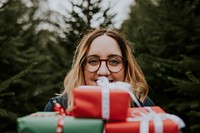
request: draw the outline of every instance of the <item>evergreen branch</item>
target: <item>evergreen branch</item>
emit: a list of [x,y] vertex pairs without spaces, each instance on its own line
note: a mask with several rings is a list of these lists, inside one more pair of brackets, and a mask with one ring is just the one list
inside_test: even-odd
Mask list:
[[4,93],[0,94],[0,97],[8,96],[12,96],[16,94],[13,92],[7,92],[9,93]]
[[0,119],[2,117],[6,117],[12,119],[17,119],[17,115],[14,113],[10,111],[0,108]]
[[186,74],[191,81],[196,84],[199,84],[199,80],[193,75],[191,71],[187,71],[189,72],[186,72]]
[[190,126],[191,130],[195,132],[195,131],[199,131],[200,127],[200,121],[199,123],[200,116],[200,112],[198,111],[191,111],[188,113],[185,114],[188,115],[190,117],[190,121],[195,124],[191,125],[193,126]]
[[18,79],[22,77],[26,74],[38,64],[39,63],[35,62],[32,64],[24,70],[17,74],[8,79],[0,84],[0,92],[1,92],[9,87],[11,83],[12,84],[16,79]]
[[191,112],[187,113],[187,115],[197,117],[195,118],[200,119],[200,112],[194,111],[189,111]]
[[195,124],[190,127],[193,132],[198,131],[200,130],[200,124]]
[[169,80],[173,83],[174,87],[172,87],[165,89],[165,92],[176,91],[177,93],[182,95],[183,96],[191,97],[195,98],[199,97],[200,91],[199,87],[200,88],[199,84],[195,84],[195,83],[188,80],[181,80],[176,78],[170,77],[168,77],[168,81]]

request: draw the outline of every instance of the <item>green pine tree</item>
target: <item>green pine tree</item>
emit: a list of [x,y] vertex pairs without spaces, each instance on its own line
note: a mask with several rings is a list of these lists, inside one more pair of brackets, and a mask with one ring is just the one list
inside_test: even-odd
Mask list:
[[[38,111],[42,111],[49,98],[53,96],[60,91],[63,87],[62,83],[67,70],[71,66],[73,53],[76,43],[84,31],[91,26],[91,20],[96,13],[101,12],[104,14],[96,19],[104,19],[104,21],[99,23],[105,26],[112,25],[112,17],[115,17],[107,14],[109,9],[102,10],[100,4],[101,0],[94,2],[91,0],[85,0],[80,4],[71,3],[74,8],[78,8],[83,12],[83,16],[87,16],[87,20],[74,10],[70,11],[71,16],[67,17],[60,14],[53,11],[47,10],[45,11],[41,10],[41,6],[47,5],[46,1],[28,1],[31,3],[26,3],[27,1],[8,0],[0,2],[0,27],[1,25],[0,34],[0,76],[0,130],[2,132],[16,132],[17,127],[16,118]],[[59,17],[63,18],[66,29],[63,28],[58,21],[50,19],[56,15]],[[54,29],[50,32],[49,29],[45,29],[44,25],[47,25]],[[89,3],[90,8],[86,7],[83,3]],[[60,31],[63,32],[61,36]]]
[[[59,40],[59,43],[62,48],[66,50],[67,54],[67,56],[65,56],[65,62],[62,62],[66,65],[67,63],[67,67],[68,69],[71,65],[73,56],[73,52],[75,51],[76,46],[78,42],[82,37],[88,30],[89,29],[91,29],[99,27],[113,27],[114,25],[113,18],[114,18],[116,14],[111,14],[111,15],[108,13],[111,7],[109,6],[108,8],[104,9],[102,8],[100,4],[101,4],[102,0],[95,0],[97,1],[89,0],[83,0],[79,1],[71,1],[70,4],[72,6],[72,10],[68,9],[66,9],[66,12],[71,15],[69,15],[63,16],[67,28],[65,29],[64,30],[64,39],[62,36]],[[94,25],[94,22],[97,26],[96,27],[92,26]]]
[[[64,30],[58,23],[58,28],[62,30],[62,32],[57,34],[60,35],[55,39],[57,40],[57,44],[53,45],[48,45],[49,52],[51,52],[52,60],[53,63],[54,61],[54,77],[58,78],[54,78],[54,82],[58,84],[58,83],[61,85],[57,85],[57,89],[52,92],[57,93],[58,93],[64,89],[62,85],[63,80],[67,72],[71,66],[75,49],[77,45],[77,44],[84,34],[87,33],[88,29],[90,29],[97,28],[92,26],[95,21],[99,24],[98,25],[97,27],[113,27],[114,25],[113,19],[115,15],[116,14],[110,15],[108,13],[111,7],[105,8],[107,9],[102,9],[101,5],[99,4],[103,1],[101,0],[94,1],[92,0],[84,0],[80,1],[71,1],[70,3],[72,7],[72,10],[68,9],[66,9],[66,15],[63,15],[57,12],[55,12],[51,13],[57,16],[58,16],[64,20]],[[54,95],[49,95],[49,98],[53,96]],[[98,16],[100,13],[102,15]],[[99,20],[103,20],[104,21],[99,21]]]
[[150,92],[150,96],[156,104],[164,108],[167,112],[175,114],[179,116],[185,121],[186,125],[184,132],[198,132],[200,129],[199,117],[200,117],[200,101],[199,97],[200,93],[200,55],[199,57],[200,44],[200,0],[159,0],[136,0],[136,5],[133,5],[131,9],[130,18],[123,23],[122,30],[130,41],[134,42],[135,54],[146,76],[148,82],[151,87]]
[[7,132],[16,131],[16,118],[42,109],[45,103],[44,98],[45,95],[53,94],[53,92],[50,93],[48,90],[55,87],[54,83],[50,79],[52,67],[48,64],[51,60],[51,59],[46,48],[46,44],[52,44],[56,43],[50,38],[55,37],[51,32],[42,30],[38,31],[36,30],[41,22],[45,22],[46,20],[35,19],[35,12],[39,9],[39,4],[37,1],[33,2],[31,7],[27,6],[27,4],[21,1],[6,0],[8,1],[1,1],[0,4],[1,5],[0,10],[0,24],[1,28],[0,33],[0,73],[0,119],[0,132]]

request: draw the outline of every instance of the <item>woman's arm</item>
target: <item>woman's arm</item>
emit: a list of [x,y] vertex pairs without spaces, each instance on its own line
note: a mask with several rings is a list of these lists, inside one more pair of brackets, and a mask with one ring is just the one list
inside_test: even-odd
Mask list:
[[143,104],[145,106],[155,106],[154,102],[147,96],[144,101]]
[[44,109],[45,112],[54,111],[54,103],[59,103],[62,107],[66,109],[67,107],[67,99],[61,96],[57,96],[52,98],[51,98],[46,105]]

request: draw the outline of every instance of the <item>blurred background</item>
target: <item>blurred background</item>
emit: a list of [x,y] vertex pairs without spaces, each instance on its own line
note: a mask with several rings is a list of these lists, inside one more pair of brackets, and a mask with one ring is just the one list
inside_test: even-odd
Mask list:
[[77,44],[87,29],[91,28],[106,27],[115,28],[121,32],[127,39],[134,50],[134,54],[145,75],[150,87],[149,95],[156,105],[161,106],[166,112],[175,114],[181,117],[186,123],[186,128],[182,131],[185,133],[195,133],[200,131],[200,57],[199,53],[200,49],[200,0],[119,0],[47,0],[0,0],[0,131],[3,133],[17,133],[17,124],[16,119],[34,112],[42,111],[48,100],[63,90],[63,80],[71,65],[74,51]]

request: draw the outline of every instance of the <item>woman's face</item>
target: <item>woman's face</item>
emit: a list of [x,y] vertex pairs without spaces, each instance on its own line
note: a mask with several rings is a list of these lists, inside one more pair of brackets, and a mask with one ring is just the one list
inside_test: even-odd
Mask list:
[[[125,77],[124,67],[124,63],[122,62],[121,61],[122,65],[123,66],[117,65],[120,64],[120,59],[122,59],[118,57],[122,57],[122,53],[118,44],[116,40],[104,34],[105,35],[100,36],[93,40],[90,46],[87,54],[86,65],[88,68],[85,67],[84,72],[84,76],[86,85],[97,85],[96,82],[98,79],[98,78],[102,76],[107,77],[110,82],[123,81],[124,81]],[[105,60],[109,59],[109,61],[107,61]],[[106,61],[107,62],[107,66],[106,63]]]

